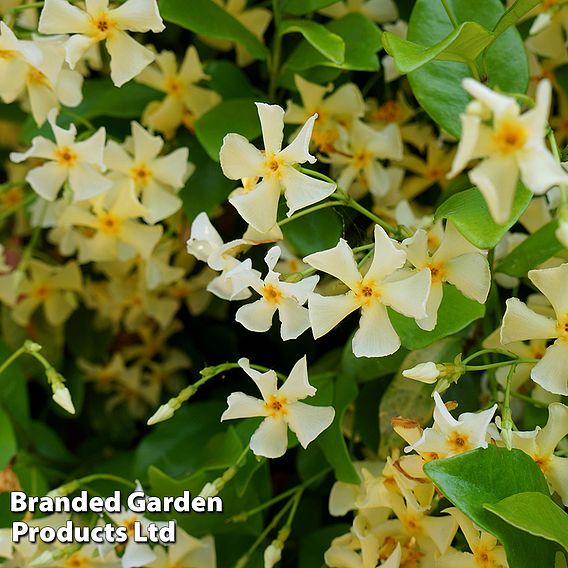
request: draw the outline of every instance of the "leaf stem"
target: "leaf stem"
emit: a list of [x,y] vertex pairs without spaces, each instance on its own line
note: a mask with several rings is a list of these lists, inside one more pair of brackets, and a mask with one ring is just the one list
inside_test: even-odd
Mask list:
[[459,24],[453,12],[453,11],[449,5],[448,0],[441,0],[443,6],[454,29],[457,29],[459,26]]

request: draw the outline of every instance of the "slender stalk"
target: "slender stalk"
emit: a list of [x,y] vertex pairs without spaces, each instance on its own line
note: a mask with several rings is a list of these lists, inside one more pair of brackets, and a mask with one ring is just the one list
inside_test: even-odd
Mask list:
[[515,354],[509,351],[500,349],[494,349],[486,348],[488,349],[483,349],[474,353],[463,359],[462,364],[466,364],[473,359],[486,354],[493,354],[493,353],[517,358]]
[[544,402],[536,400],[531,397],[522,394],[514,391],[511,391],[511,396],[518,399],[531,404],[539,408],[548,408],[548,404]]
[[22,355],[28,351],[24,343],[24,345],[18,349],[3,362],[0,366],[0,375],[14,362]]
[[298,212],[289,217],[282,220],[277,223],[281,227],[297,219],[314,212],[320,210],[331,207],[345,206],[346,205],[343,201],[334,200],[332,201],[328,201],[309,207]]
[[520,359],[519,359],[494,363],[483,365],[475,365],[477,366],[466,365],[465,368],[468,371],[477,371],[486,370],[494,368],[510,366],[515,366],[519,364],[525,363],[536,364],[539,360],[535,358]]
[[459,26],[459,24],[453,12],[453,11],[449,5],[448,0],[441,0],[443,6],[454,29],[457,29]]
[[280,0],[273,0],[272,5],[275,28],[275,34],[273,42],[273,48],[270,60],[270,74],[268,95],[271,100],[275,100],[277,87],[278,76],[279,76],[282,53],[282,37],[280,33],[281,13],[280,4]]

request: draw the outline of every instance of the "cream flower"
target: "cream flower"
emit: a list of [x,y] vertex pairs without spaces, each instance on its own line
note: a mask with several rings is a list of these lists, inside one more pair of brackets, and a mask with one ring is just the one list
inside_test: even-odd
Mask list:
[[183,124],[192,131],[195,120],[219,103],[221,99],[218,94],[211,90],[197,85],[201,81],[208,78],[204,73],[197,50],[193,45],[187,48],[183,62],[178,66],[175,53],[168,51],[162,51],[156,58],[155,63],[147,68],[137,77],[136,81],[166,94],[165,98],[161,101],[153,101],[146,108],[142,117],[142,123],[152,129],[162,133],[168,138],[172,137],[178,127]]
[[209,536],[199,539],[193,538],[177,525],[176,530],[176,543],[168,545],[167,549],[160,547],[155,547],[154,552],[156,559],[146,566],[149,568],[187,568],[195,566],[201,568],[217,568],[215,545],[213,537]]
[[46,0],[40,16],[38,31],[44,34],[74,34],[65,42],[66,60],[72,69],[92,46],[102,41],[106,41],[106,46],[111,58],[111,78],[116,86],[121,86],[136,76],[155,59],[154,53],[133,39],[124,31],[141,32],[161,32],[165,27],[159,14],[156,0],[128,0],[116,8],[109,8],[109,0],[86,0],[86,12],[65,0]]
[[18,290],[19,294],[18,300],[12,311],[12,318],[20,325],[25,326],[38,307],[42,306],[47,321],[54,326],[62,324],[78,306],[77,295],[82,289],[81,273],[77,264],[73,261],[61,266],[53,266],[37,260],[31,260],[29,266],[29,276],[23,281]]
[[313,334],[316,339],[326,334],[348,315],[357,309],[361,309],[361,318],[352,343],[353,353],[358,357],[381,357],[394,353],[400,346],[400,340],[391,324],[387,311],[387,306],[408,317],[423,319],[426,315],[426,302],[430,288],[430,274],[427,269],[414,273],[397,272],[406,262],[406,254],[395,246],[394,242],[380,226],[376,225],[374,232],[375,246],[373,259],[366,273],[362,274],[359,270],[352,251],[346,241],[341,239],[336,247],[310,255],[303,260],[315,268],[332,275],[348,286],[349,290],[346,294],[333,296],[323,296],[313,293],[309,299],[309,313]]
[[334,3],[327,7],[320,9],[319,13],[332,18],[341,18],[350,13],[355,12],[359,12],[365,15],[377,23],[383,23],[396,20],[398,16],[398,11],[395,3],[391,0],[342,0]]
[[568,356],[568,297],[566,284],[568,280],[568,263],[554,268],[529,271],[528,276],[535,286],[547,297],[554,309],[557,320],[535,312],[517,298],[511,298],[506,301],[507,306],[501,330],[501,342],[505,345],[513,342],[537,339],[556,339],[554,343],[547,348],[542,358],[531,370],[531,379],[552,394],[568,395],[568,367],[566,363]]
[[285,123],[296,124],[302,124],[314,114],[318,114],[312,133],[312,140],[319,149],[326,152],[330,152],[340,137],[340,127],[349,127],[354,119],[363,117],[365,110],[365,102],[359,89],[354,83],[348,83],[341,86],[330,95],[325,96],[333,89],[333,85],[323,86],[310,82],[299,75],[295,75],[294,80],[300,95],[303,107],[288,99],[287,108],[284,118]]
[[445,510],[444,512],[448,513],[458,522],[472,553],[463,552],[452,549],[442,558],[437,561],[437,567],[442,568],[478,568],[483,567],[506,568],[508,565],[505,551],[503,546],[498,544],[496,537],[491,534],[477,528],[471,520],[457,508],[452,507]]
[[548,405],[549,418],[544,428],[537,427],[534,431],[511,431],[512,446],[525,452],[537,463],[547,480],[551,489],[559,494],[565,506],[568,506],[568,458],[554,455],[557,446],[568,434],[568,407],[558,402]]
[[[272,18],[272,13],[266,9],[253,6],[247,9],[247,0],[214,0],[215,3],[219,5],[234,18],[253,34],[262,42],[264,34]],[[238,42],[234,42],[213,38],[200,36],[203,42],[221,51],[228,51],[235,47],[237,65],[242,67],[252,63],[253,58],[247,50]]]
[[381,130],[377,130],[357,119],[352,123],[349,142],[345,148],[337,147],[335,152],[330,155],[329,162],[340,172],[337,182],[340,187],[347,191],[358,177],[361,176],[369,190],[375,195],[380,196],[386,195],[391,187],[391,183],[385,167],[379,162],[386,159],[399,160],[403,158],[403,146],[399,127],[395,124],[389,124]]
[[153,136],[136,122],[131,122],[132,133],[131,148],[126,148],[111,140],[107,144],[104,156],[104,162],[111,172],[116,172],[118,176],[110,175],[114,182],[127,182],[137,193],[141,194],[141,202],[148,212],[144,215],[144,219],[148,224],[153,224],[170,216],[181,208],[182,200],[176,195],[183,186],[192,166],[188,161],[188,148],[178,148],[166,156],[158,157],[164,146],[162,138],[158,136]]
[[106,133],[104,128],[100,128],[97,132],[90,137],[79,142],[75,142],[77,131],[72,123],[67,131],[56,124],[56,111],[51,111],[48,117],[49,122],[55,138],[55,142],[40,136],[34,138],[30,149],[24,153],[11,153],[10,158],[13,162],[19,163],[30,158],[41,158],[49,162],[29,171],[26,176],[26,180],[35,192],[48,201],[53,201],[66,180],[73,193],[74,201],[84,200],[100,194],[108,190],[113,184],[100,173],[105,170],[103,156]]
[[448,222],[440,244],[432,255],[429,251],[428,234],[423,230],[418,230],[411,238],[404,240],[402,244],[407,253],[408,261],[419,270],[429,268],[432,281],[426,309],[427,313],[426,318],[417,320],[417,324],[423,329],[430,331],[434,329],[437,323],[437,313],[443,297],[443,283],[447,282],[454,285],[465,296],[482,304],[486,301],[491,284],[491,273],[484,252],[474,246],[462,236],[452,223]]
[[476,413],[462,413],[457,420],[451,415],[438,393],[434,392],[435,407],[434,412],[434,425],[424,430],[420,439],[411,445],[405,448],[406,453],[414,450],[423,456],[433,459],[444,458],[478,448],[486,448],[488,444],[488,428],[497,408],[496,404],[486,410]]
[[[490,212],[496,223],[505,223],[509,218],[520,172],[520,179],[529,190],[540,195],[554,185],[568,183],[568,175],[555,160],[545,144],[545,136],[551,96],[551,86],[549,81],[543,79],[538,86],[535,107],[521,115],[519,105],[513,98],[496,93],[480,83],[470,78],[463,80],[463,86],[475,99],[461,116],[462,126],[462,136],[449,177],[454,177],[464,169],[470,160],[481,158],[481,162],[469,172],[470,181],[477,186],[486,200]],[[485,124],[488,113],[492,118],[492,126]]]
[[88,209],[77,204],[68,206],[62,213],[59,219],[59,226],[68,226],[85,227],[92,230],[85,231],[83,235],[77,236],[79,252],[79,262],[124,260],[128,260],[138,254],[144,259],[149,258],[163,233],[162,225],[148,226],[135,220],[146,214],[146,210],[139,203],[132,188],[123,188],[121,191],[112,190],[93,199]]
[[261,152],[241,135],[232,133],[225,136],[220,152],[220,161],[223,172],[229,179],[237,180],[245,178],[263,178],[260,182],[250,187],[239,188],[230,194],[229,201],[248,223],[261,232],[269,231],[276,223],[279,197],[283,191],[288,207],[287,217],[296,211],[325,199],[335,191],[335,184],[316,179],[298,171],[294,166],[306,162],[315,163],[316,159],[308,152],[312,131],[317,115],[310,117],[293,140],[286,148],[282,149],[284,122],[284,110],[277,105],[270,105],[263,103],[256,103],[261,123],[265,151]]
[[402,371],[402,376],[425,383],[432,384],[436,383],[440,375],[440,371],[434,362],[424,362],[426,363],[421,363],[411,368]]
[[268,268],[268,272],[264,280],[254,273],[247,278],[243,272],[243,279],[262,297],[256,301],[240,307],[234,319],[248,329],[257,332],[264,332],[270,329],[275,312],[278,312],[282,324],[281,329],[281,336],[283,340],[295,339],[310,327],[308,308],[303,307],[319,280],[318,276],[307,277],[296,283],[280,281],[280,274],[274,270],[282,252],[279,247],[275,246],[269,250],[265,258]]
[[[242,262],[234,257],[247,247],[254,244],[244,239],[238,239],[225,243],[210,221],[206,213],[202,212],[194,220],[191,227],[191,235],[187,242],[187,251],[197,259],[207,263],[213,269],[222,273],[208,283],[207,290],[219,297],[228,300],[240,300],[249,298],[251,294],[249,287],[250,278],[260,278],[260,273],[252,268],[252,263],[249,258]],[[243,273],[247,273],[247,277],[243,279]]]
[[256,384],[262,396],[261,400],[239,392],[232,393],[228,398],[228,407],[220,419],[223,420],[261,416],[266,417],[251,437],[250,447],[254,454],[270,458],[278,458],[285,454],[288,440],[287,431],[288,426],[295,434],[304,449],[332,423],[335,413],[333,407],[324,407],[307,405],[299,400],[315,395],[316,389],[309,384],[306,357],[304,356],[294,366],[287,379],[282,386],[278,389],[276,373],[272,370],[262,373],[251,368],[248,359],[242,357],[238,362],[241,367]]

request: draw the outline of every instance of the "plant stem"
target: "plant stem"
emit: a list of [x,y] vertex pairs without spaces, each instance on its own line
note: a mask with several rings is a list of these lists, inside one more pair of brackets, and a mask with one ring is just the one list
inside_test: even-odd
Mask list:
[[298,212],[289,217],[278,222],[278,225],[281,227],[297,219],[314,212],[323,209],[330,207],[345,206],[344,202],[337,200],[328,201],[309,207]]
[[268,94],[270,99],[274,101],[276,96],[277,83],[280,67],[282,52],[282,37],[280,33],[281,12],[280,7],[280,0],[273,0],[272,4],[275,28],[275,36],[273,42],[273,48],[270,61],[270,70],[269,89]]
[[465,358],[462,362],[462,364],[466,364],[470,361],[479,356],[487,354],[493,354],[493,353],[517,358],[515,354],[506,350],[498,349],[494,349],[486,348],[488,349],[483,349],[472,354]]
[[454,29],[456,29],[460,26],[451,8],[448,3],[448,0],[441,0],[443,6]]
[[27,352],[27,348],[24,344],[5,360],[0,366],[0,375],[14,362],[22,355]]
[[510,393],[513,398],[516,398],[523,401],[531,404],[539,408],[548,408],[548,404],[534,399],[530,397],[514,391]]
[[515,366],[519,364],[525,363],[536,364],[539,360],[535,358],[525,359],[519,359],[521,358],[510,361],[506,361],[484,365],[480,365],[474,366],[466,365],[465,368],[468,371],[478,371],[490,369],[494,368],[503,367],[514,365]]

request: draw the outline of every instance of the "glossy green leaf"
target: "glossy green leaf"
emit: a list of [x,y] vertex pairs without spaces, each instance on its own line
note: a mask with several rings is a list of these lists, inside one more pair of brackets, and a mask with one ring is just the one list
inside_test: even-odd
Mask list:
[[252,97],[254,89],[245,73],[239,67],[227,60],[216,60],[207,62],[205,66],[205,71],[208,76],[208,86],[221,96],[222,100],[229,99]]
[[391,374],[397,371],[402,363],[407,354],[407,350],[402,348],[393,354],[385,357],[376,357],[372,358],[362,357],[355,357],[352,348],[352,339],[350,338],[344,347],[341,359],[341,368],[343,372],[348,374],[360,383],[371,381]]
[[568,514],[552,501],[550,497],[538,492],[525,492],[512,495],[496,503],[486,504],[485,509],[492,512],[511,525],[535,536],[541,537],[559,544],[568,552]]
[[395,60],[396,65],[400,72],[408,73],[434,60],[466,62],[477,58],[493,39],[493,34],[475,22],[466,22],[451,33],[448,37],[429,48],[403,39],[394,33],[384,32],[382,36],[382,42],[385,49]]
[[512,212],[509,221],[502,225],[495,223],[490,214],[485,200],[479,190],[475,188],[459,192],[451,196],[439,206],[435,214],[435,220],[444,218],[452,221],[463,236],[476,246],[483,249],[494,248],[507,232],[516,222],[528,205],[532,197],[532,193],[520,184],[513,200]]
[[299,255],[303,256],[335,246],[343,233],[343,226],[340,216],[331,208],[327,208],[304,216],[285,224],[282,228],[285,237],[295,249]]
[[400,448],[407,444],[392,428],[391,420],[394,416],[411,417],[425,427],[431,419],[434,405],[432,397],[433,385],[418,382],[402,376],[402,371],[413,367],[419,363],[430,361],[445,361],[452,360],[460,352],[461,342],[455,338],[446,338],[424,349],[414,351],[407,354],[400,366],[400,370],[391,382],[380,401],[378,418],[380,434],[379,456],[385,458],[390,455],[393,448]]
[[[464,110],[470,99],[461,84],[463,78],[471,76],[471,71],[467,65],[457,62],[433,61],[409,74],[409,79],[413,92],[421,106],[440,126],[454,136],[459,137],[461,131],[460,114]],[[526,92],[529,77],[528,64],[522,40],[516,29],[510,28],[500,35],[486,51],[485,65],[480,65],[480,75],[486,71],[488,85],[507,92]],[[447,37],[453,32],[453,27],[444,9],[442,2],[429,0],[417,0],[410,17],[407,40],[430,48]],[[504,12],[503,4],[498,0],[448,0],[448,4],[459,24],[466,22],[475,22],[489,30],[493,29]]]
[[359,13],[352,13],[325,25],[326,29],[342,38],[345,44],[345,55],[344,60],[341,64],[335,63],[326,57],[305,40],[298,45],[285,63],[284,68],[293,71],[300,71],[319,66],[337,67],[343,69],[366,71],[375,71],[379,69],[379,60],[376,54],[381,48],[381,33],[378,27],[364,15]]
[[288,0],[284,2],[283,8],[285,12],[294,15],[303,15],[323,8],[336,2],[338,0]]
[[541,0],[516,0],[507,10],[499,20],[494,29],[494,33],[498,35],[504,32],[505,30],[514,25],[524,16],[529,13],[532,9],[541,4]]
[[389,316],[394,328],[401,339],[402,345],[409,349],[419,349],[427,346],[442,338],[452,335],[460,331],[476,320],[483,317],[485,312],[485,306],[473,300],[467,298],[452,285],[445,283],[443,299],[438,312],[438,320],[435,329],[431,331],[423,331],[412,318],[408,318],[390,309]]
[[317,394],[310,400],[310,404],[325,405],[332,405],[335,410],[335,417],[333,422],[315,441],[323,452],[328,463],[333,467],[336,479],[349,483],[359,483],[359,477],[354,467],[344,439],[342,425],[345,412],[356,397],[358,390],[354,379],[346,374],[342,374],[336,377],[333,373],[327,373],[320,375],[316,375],[310,378],[311,382],[318,390]]
[[444,495],[448,499],[480,527],[496,536],[505,547],[510,568],[527,568],[554,566],[554,547],[544,539],[529,534],[512,526],[484,508],[488,505],[493,505],[512,495],[525,492],[538,492],[545,496],[549,495],[548,485],[538,466],[529,456],[520,450],[494,447],[490,445],[487,449],[478,449],[442,460],[431,461],[424,466],[424,470]]
[[237,42],[244,46],[255,59],[265,59],[268,55],[268,50],[256,36],[219,5],[212,0],[164,0],[160,0],[160,11],[164,20],[171,22],[199,34],[210,37]]
[[555,235],[558,225],[557,221],[551,221],[545,225],[525,240],[500,261],[495,270],[516,277],[522,277],[530,270],[536,267],[546,261],[565,248],[563,244],[559,242]]
[[246,98],[226,100],[220,103],[198,119],[195,123],[195,134],[205,150],[213,160],[219,161],[219,151],[226,133],[233,132],[240,134],[249,139],[253,139],[259,136],[261,132],[260,124],[256,107],[254,103],[256,99]]
[[17,450],[17,444],[13,427],[8,414],[0,407],[0,470],[5,468],[14,456]]
[[308,20],[303,20],[291,19],[283,22],[280,28],[280,34],[299,33],[305,38],[307,42],[326,58],[336,64],[342,64],[345,58],[345,43],[339,35],[331,32],[325,27],[319,23]]

